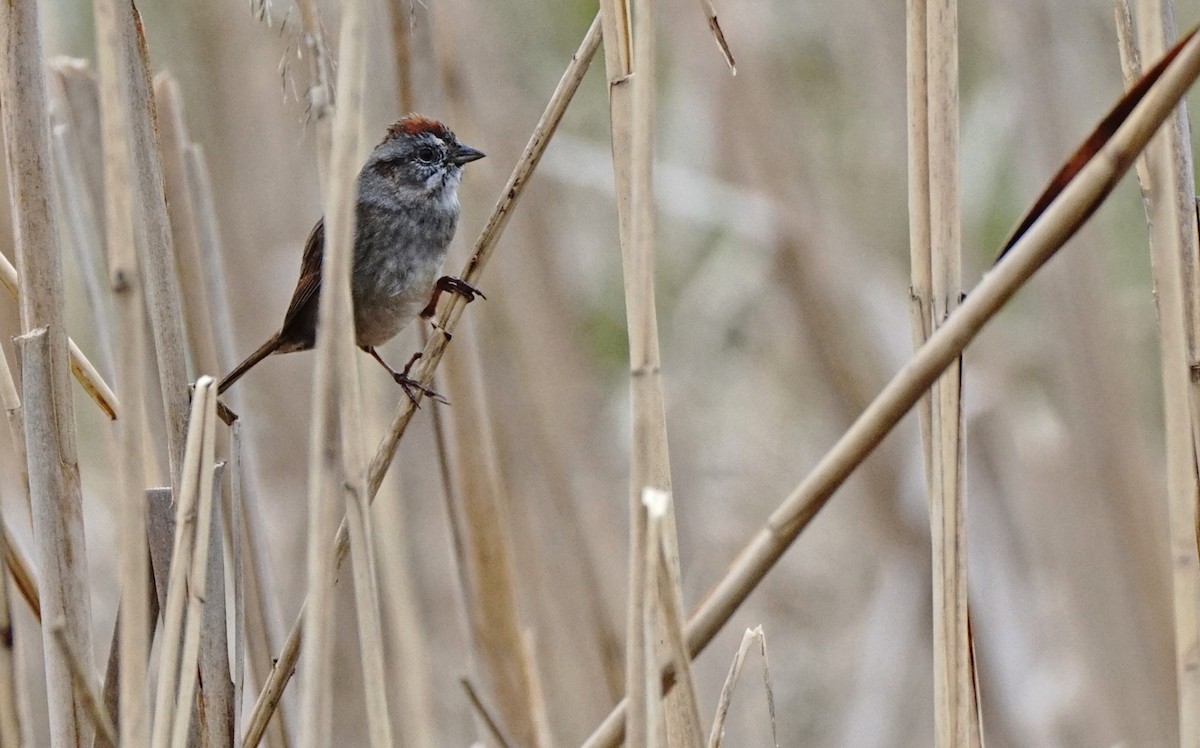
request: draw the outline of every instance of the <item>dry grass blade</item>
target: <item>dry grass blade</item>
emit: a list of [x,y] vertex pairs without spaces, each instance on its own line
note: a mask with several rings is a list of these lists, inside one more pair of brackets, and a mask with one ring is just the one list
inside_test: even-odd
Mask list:
[[[109,419],[115,420],[118,414],[119,406],[118,400],[108,384],[104,380],[94,366],[72,340],[68,339],[68,353],[70,357],[71,372],[84,390]],[[0,253],[0,284],[6,288],[19,303],[21,299],[20,280],[16,269],[8,259]]]
[[92,680],[93,676],[74,651],[67,637],[65,628],[61,621],[50,625],[50,633],[57,647],[68,664],[73,684],[97,733],[96,746],[117,747],[117,732],[106,710],[102,707],[100,697]]
[[[1170,55],[1168,64],[1155,66],[1154,84],[1136,87],[1132,104],[1124,97],[1099,126],[1111,136],[1076,165],[1074,176],[1047,205],[1038,204],[1039,218],[1021,222],[1027,228],[1010,245],[1005,258],[986,274],[953,314],[909,360],[741,551],[724,577],[710,591],[691,617],[687,628],[689,648],[693,656],[703,649],[785,552],[843,482],[909,410],[982,328],[1027,280],[1071,237],[1107,196],[1200,73],[1200,39],[1193,30]],[[588,746],[615,745],[623,732],[625,703],[620,704],[584,744]]]
[[778,746],[773,689],[770,678],[770,669],[765,644],[765,636],[761,624],[753,629],[746,630],[731,665],[721,691],[708,743],[708,748],[719,748],[724,738],[725,724],[734,690],[739,680],[743,665],[751,647],[757,642],[762,662],[765,692],[769,714],[774,745]]
[[723,31],[719,23],[716,11],[711,0],[700,0],[701,7],[706,17],[708,25],[716,43],[721,52],[732,75],[736,75],[737,70],[735,61]]

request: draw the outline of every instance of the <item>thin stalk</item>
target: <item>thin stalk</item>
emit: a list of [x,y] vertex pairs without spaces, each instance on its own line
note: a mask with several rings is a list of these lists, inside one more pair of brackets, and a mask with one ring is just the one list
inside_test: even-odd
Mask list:
[[[924,47],[925,59],[910,59],[910,66],[925,66],[925,75],[910,70],[909,77],[916,90],[911,95],[910,143],[923,130],[928,142],[924,148],[917,147],[909,168],[926,171],[925,179],[910,174],[910,206],[923,199],[928,201],[910,216],[913,261],[914,337],[919,347],[957,306],[961,291],[961,205],[958,172],[958,30],[956,2],[926,4],[910,3],[909,48],[914,51]],[[929,491],[933,571],[935,734],[938,746],[981,744],[968,618],[965,548],[965,499],[963,495],[962,360],[956,361],[931,390],[922,434]],[[912,110],[921,108],[920,96],[924,94],[924,116]],[[917,28],[924,21],[924,34]]]
[[[67,342],[71,373],[90,397],[110,420],[116,420],[119,410],[119,403],[111,388],[99,373],[96,368],[69,337]],[[0,282],[18,302],[22,302],[22,290],[23,284],[13,264],[4,255],[0,254]]]
[[[1197,553],[1197,506],[1200,501],[1200,485],[1197,481],[1197,456],[1200,442],[1200,380],[1189,374],[1189,363],[1195,362],[1196,325],[1194,311],[1200,300],[1188,297],[1196,264],[1197,236],[1190,130],[1186,107],[1180,102],[1169,122],[1144,152],[1147,182],[1143,184],[1150,234],[1151,259],[1160,328],[1167,465],[1167,493],[1175,614],[1174,618],[1180,745],[1200,745],[1200,557]],[[1175,34],[1173,13],[1160,1],[1141,0],[1137,7],[1137,29],[1141,56],[1154,59],[1162,54],[1167,36]]]
[[[177,590],[187,596],[186,628],[184,633],[171,737],[171,748],[187,747],[197,681],[197,667],[200,654],[201,634],[208,586],[209,558],[213,543],[214,488],[215,458],[215,438],[216,404],[215,379],[204,375],[197,382],[193,398],[201,404],[196,410],[190,431],[200,430],[201,446],[195,517],[176,516],[176,528],[194,523],[194,535],[190,558],[173,559],[173,563],[187,564],[181,576],[186,579],[186,587]],[[210,744],[218,739],[210,736]]]
[[[22,272],[20,291],[22,397],[34,536],[39,555],[43,611],[49,620],[63,620],[69,641],[85,661],[91,661],[91,607],[86,582],[86,552],[83,528],[73,400],[70,388],[61,252],[53,205],[50,145],[43,57],[37,3],[27,1],[0,4],[0,111],[6,148],[8,182],[18,259]],[[72,687],[66,660],[46,627],[42,633],[46,672],[48,714],[51,740],[57,745],[75,745],[89,740],[92,729],[86,718],[82,702]]]
[[176,689],[182,678],[195,680],[194,660],[190,670],[180,667],[180,653],[184,646],[183,625],[189,582],[196,544],[200,543],[196,530],[201,493],[206,483],[211,481],[211,463],[204,461],[212,452],[207,440],[206,414],[210,405],[210,387],[198,386],[211,383],[211,377],[199,382],[194,395],[183,465],[182,482],[176,505],[176,519],[169,565],[169,576],[164,597],[160,583],[160,597],[163,601],[163,620],[152,746],[156,748],[166,748],[171,739]]
[[125,123],[129,129],[131,174],[135,192],[134,211],[140,264],[144,277],[146,305],[153,337],[156,367],[166,428],[166,447],[172,487],[177,493],[181,484],[180,473],[188,425],[188,382],[186,376],[182,310],[168,214],[163,187],[163,173],[157,129],[157,117],[151,88],[149,56],[140,18],[134,5],[117,4],[115,38],[123,55],[126,75],[121,88],[121,102],[126,111]]
[[116,371],[127,390],[127,415],[122,419],[118,442],[119,519],[123,540],[118,551],[121,580],[121,598],[117,626],[117,660],[125,665],[118,670],[118,722],[125,744],[139,747],[149,745],[148,682],[144,663],[149,659],[152,630],[147,611],[150,606],[145,579],[150,577],[143,487],[145,479],[143,459],[146,384],[143,379],[144,365],[149,355],[140,260],[135,249],[134,207],[135,197],[131,189],[132,158],[128,124],[130,110],[122,104],[128,57],[123,48],[123,15],[129,11],[119,0],[97,0],[95,7],[100,94],[100,116],[104,148],[104,180],[109,276],[121,344],[116,347],[118,357]]
[[97,731],[97,746],[117,747],[117,732],[107,712],[103,707],[89,668],[79,659],[68,640],[64,626],[60,622],[50,625],[50,632],[57,646],[68,663],[73,684],[83,703],[87,713]]

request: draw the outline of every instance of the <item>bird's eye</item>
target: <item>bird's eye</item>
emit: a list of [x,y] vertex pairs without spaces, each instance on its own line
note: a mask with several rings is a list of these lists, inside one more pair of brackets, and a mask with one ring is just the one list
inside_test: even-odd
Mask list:
[[431,163],[435,161],[437,156],[437,152],[433,147],[425,146],[417,150],[416,156],[418,160],[424,163]]

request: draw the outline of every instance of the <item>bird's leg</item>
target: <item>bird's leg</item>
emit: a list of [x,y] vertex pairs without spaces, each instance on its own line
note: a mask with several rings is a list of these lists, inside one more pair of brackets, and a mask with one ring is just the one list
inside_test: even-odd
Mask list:
[[468,303],[474,300],[476,296],[486,300],[486,296],[478,289],[459,278],[451,276],[442,276],[436,281],[433,294],[429,303],[421,313],[420,317],[427,318],[432,317],[436,312],[437,303],[442,292],[452,292],[463,296]]
[[423,356],[421,352],[416,352],[404,367],[402,371],[397,371],[384,361],[373,346],[360,346],[362,350],[368,353],[390,373],[396,383],[400,385],[414,405],[419,407],[419,403],[412,389],[418,390],[435,401],[448,404],[447,400],[435,391],[409,376],[410,368]]

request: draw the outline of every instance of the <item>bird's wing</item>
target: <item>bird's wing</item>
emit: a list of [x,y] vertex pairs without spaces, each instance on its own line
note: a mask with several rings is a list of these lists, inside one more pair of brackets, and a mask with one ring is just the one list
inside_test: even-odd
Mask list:
[[315,225],[307,238],[303,254],[300,275],[291,301],[285,315],[282,331],[288,331],[298,318],[310,305],[316,303],[321,282],[321,271],[324,243],[324,222],[322,217]]

